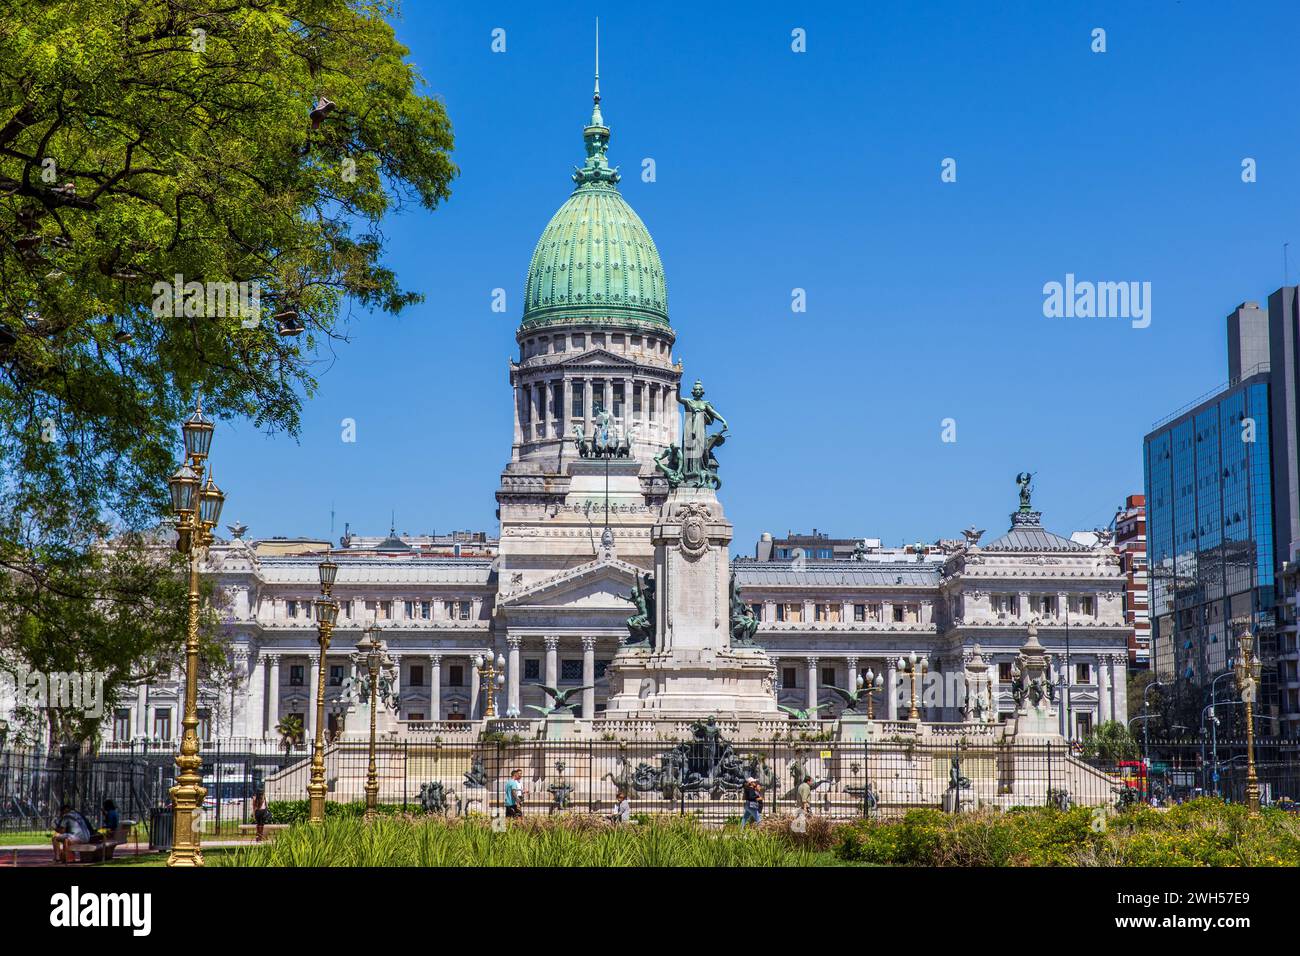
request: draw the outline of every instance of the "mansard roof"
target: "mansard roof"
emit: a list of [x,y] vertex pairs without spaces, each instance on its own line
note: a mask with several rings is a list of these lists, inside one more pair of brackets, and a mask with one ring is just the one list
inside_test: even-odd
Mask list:
[[1049,551],[1087,552],[1094,549],[1046,530],[1041,523],[1041,511],[1017,511],[1011,515],[1012,525],[1008,532],[992,542],[979,548],[983,552],[994,551],[1040,552]]
[[935,563],[874,563],[843,561],[815,563],[809,562],[800,567],[787,563],[738,561],[732,565],[741,587],[886,587],[922,588],[937,587],[941,577],[941,566]]

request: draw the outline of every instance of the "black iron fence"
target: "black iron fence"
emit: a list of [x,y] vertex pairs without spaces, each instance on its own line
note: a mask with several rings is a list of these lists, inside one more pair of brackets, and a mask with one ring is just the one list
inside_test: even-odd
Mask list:
[[[140,743],[94,754],[73,747],[59,750],[0,750],[0,831],[47,830],[54,825],[62,805],[67,804],[82,812],[93,825],[101,823],[104,800],[113,800],[122,819],[148,823],[152,811],[169,807],[169,789],[175,784],[175,745]],[[218,741],[203,745],[201,770],[208,793],[204,803],[203,827],[210,832],[223,832],[252,821],[252,794],[267,777],[304,758],[304,749],[286,751],[267,741],[229,742]]]
[[[1103,805],[1116,803],[1124,779],[1077,758],[1065,744],[939,743],[781,741],[730,745],[724,741],[490,741],[426,743],[410,741],[376,744],[374,772],[378,804],[415,811],[503,813],[507,782],[518,769],[526,814],[571,810],[611,813],[619,790],[626,794],[633,813],[689,813],[715,823],[742,816],[745,780],[752,776],[762,786],[765,812],[793,812],[798,806],[798,785],[808,777],[812,811],[845,819],[871,815],[893,816],[913,807],[969,809],[979,806]],[[364,800],[370,758],[366,743],[331,744],[324,756],[328,801],[356,804]],[[269,801],[303,801],[310,776],[310,761],[306,758],[266,778]]]
[[[1014,744],[1003,741],[769,741],[734,745],[719,738],[676,741],[555,741],[496,738],[479,741],[383,741],[375,747],[375,775],[379,803],[411,812],[504,813],[507,780],[519,769],[525,814],[544,814],[564,810],[610,814],[619,791],[625,791],[633,812],[693,814],[713,824],[742,816],[746,777],[762,785],[765,812],[794,812],[798,803],[798,784],[808,777],[813,812],[844,819],[866,816],[894,817],[915,806],[962,810],[977,807],[1100,805],[1143,800],[1166,804],[1208,794],[1243,802],[1247,772],[1244,740],[1151,740],[1149,770],[1140,752],[1107,761],[1088,760],[1066,743]],[[166,810],[176,771],[172,748],[147,745],[92,754],[75,751],[0,751],[0,830],[43,830],[52,826],[63,803],[70,803],[97,824],[104,799],[113,799],[123,818],[149,822],[152,811]],[[201,828],[226,835],[252,823],[253,796],[261,788],[269,802],[305,802],[311,756],[304,747],[287,751],[268,741],[206,743],[202,750],[205,799]],[[1300,800],[1300,741],[1261,739],[1255,743],[1256,769],[1265,805]],[[364,799],[370,759],[367,743],[332,743],[324,754],[328,802],[359,805]]]

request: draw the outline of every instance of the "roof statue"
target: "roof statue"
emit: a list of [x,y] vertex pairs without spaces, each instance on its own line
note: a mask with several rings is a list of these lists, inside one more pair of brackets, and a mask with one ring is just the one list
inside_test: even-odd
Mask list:
[[1019,487],[1020,504],[1019,509],[1022,512],[1027,513],[1032,510],[1031,506],[1032,482],[1033,474],[1028,472],[1022,472],[1017,475],[1016,482]]

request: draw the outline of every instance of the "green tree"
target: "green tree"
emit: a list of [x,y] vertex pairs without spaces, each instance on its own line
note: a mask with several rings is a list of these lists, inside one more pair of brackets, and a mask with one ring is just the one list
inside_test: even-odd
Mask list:
[[1140,748],[1127,727],[1121,722],[1112,720],[1099,724],[1085,738],[1082,744],[1084,757],[1107,763],[1113,763],[1136,758]]
[[[89,553],[88,541],[154,527],[166,510],[166,478],[176,465],[177,424],[200,394],[210,415],[246,418],[270,432],[298,433],[302,400],[314,392],[313,362],[344,333],[351,307],[395,313],[418,300],[384,264],[383,217],[406,206],[433,209],[450,194],[452,135],[443,105],[430,95],[388,22],[397,5],[377,0],[9,0],[0,26],[0,508],[0,573],[11,578],[0,591],[0,656],[26,656],[34,642],[16,623],[15,608],[25,608],[22,629],[44,614],[57,625],[81,661],[129,654],[160,656],[161,645],[129,640],[124,629],[98,630],[99,611],[83,615],[86,594],[111,603],[126,599],[159,616],[143,630],[180,643],[159,589],[143,602],[138,588],[163,585],[156,558],[125,568]],[[236,305],[221,291],[226,283],[243,283],[248,296]]]

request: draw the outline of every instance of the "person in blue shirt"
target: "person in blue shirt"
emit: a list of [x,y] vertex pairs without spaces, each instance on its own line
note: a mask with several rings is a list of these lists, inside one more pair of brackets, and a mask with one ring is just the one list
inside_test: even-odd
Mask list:
[[120,824],[120,814],[113,800],[107,799],[102,803],[103,825],[102,829],[107,830],[110,835],[117,830]]
[[507,817],[523,817],[523,804],[525,793],[522,781],[522,769],[516,768],[511,772],[511,776],[505,786],[505,804]]

